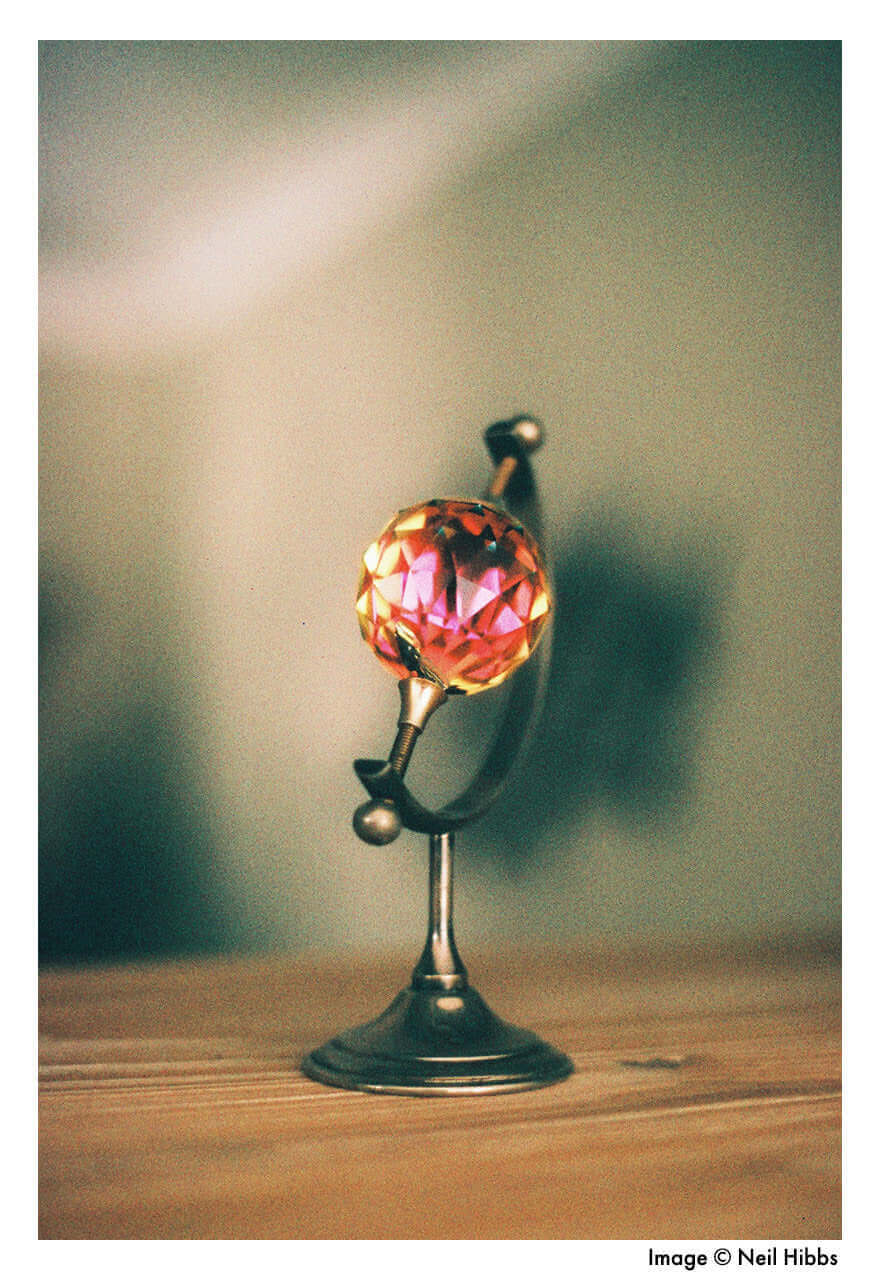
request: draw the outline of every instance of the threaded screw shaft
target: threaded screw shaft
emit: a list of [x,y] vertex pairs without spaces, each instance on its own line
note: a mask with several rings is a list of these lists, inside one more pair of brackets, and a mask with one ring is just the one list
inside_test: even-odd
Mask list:
[[420,732],[419,728],[413,724],[405,723],[399,727],[389,758],[389,765],[399,776],[403,776],[412,754],[416,740]]

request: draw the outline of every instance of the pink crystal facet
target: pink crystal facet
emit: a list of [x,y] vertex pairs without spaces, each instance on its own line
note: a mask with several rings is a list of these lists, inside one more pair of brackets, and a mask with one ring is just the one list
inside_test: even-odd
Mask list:
[[399,512],[364,554],[356,605],[362,634],[384,664],[401,679],[412,673],[401,658],[398,636],[418,651],[422,662],[447,685],[471,694],[500,683],[531,655],[545,627],[551,607],[547,575],[538,546],[529,533],[506,514],[488,503],[448,499],[421,504]]

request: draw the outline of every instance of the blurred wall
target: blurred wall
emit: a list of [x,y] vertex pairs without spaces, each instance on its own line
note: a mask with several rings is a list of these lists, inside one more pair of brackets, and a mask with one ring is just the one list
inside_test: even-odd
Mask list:
[[[549,442],[538,459],[560,595],[548,710],[516,788],[460,842],[457,911],[460,938],[731,933],[835,928],[839,910],[839,695],[840,51],[838,43],[46,43],[40,51],[41,375],[41,954],[45,960],[250,948],[419,944],[425,897],[425,853],[415,836],[376,852],[356,841],[349,818],[361,798],[350,760],[387,751],[396,721],[397,689],[359,640],[352,601],[360,553],[395,509],[421,498],[482,488],[488,468],[479,433],[488,422],[525,408],[545,419]],[[438,801],[468,773],[498,707],[503,689],[444,708],[417,752],[412,779]]]

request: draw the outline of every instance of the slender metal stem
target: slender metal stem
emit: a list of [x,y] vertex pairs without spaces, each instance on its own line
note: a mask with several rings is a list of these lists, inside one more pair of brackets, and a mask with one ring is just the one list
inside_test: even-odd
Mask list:
[[413,985],[417,987],[431,986],[451,990],[461,990],[467,986],[467,974],[456,948],[453,930],[453,863],[454,841],[453,832],[430,836],[429,913],[428,935],[422,955],[413,974]]
[[494,498],[502,497],[518,465],[518,459],[514,456],[506,455],[497,465],[489,486],[488,493],[489,497]]

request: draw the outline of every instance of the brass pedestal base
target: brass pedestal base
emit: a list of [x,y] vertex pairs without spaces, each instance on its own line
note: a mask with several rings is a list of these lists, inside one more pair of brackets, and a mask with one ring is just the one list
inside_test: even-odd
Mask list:
[[370,1092],[424,1095],[488,1094],[538,1088],[567,1077],[573,1069],[570,1059],[529,1031],[509,1025],[497,1017],[472,987],[449,988],[414,985],[400,992],[390,1006],[377,1019],[342,1033],[308,1055],[302,1065],[305,1074],[327,1085]]

